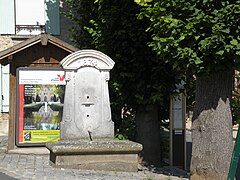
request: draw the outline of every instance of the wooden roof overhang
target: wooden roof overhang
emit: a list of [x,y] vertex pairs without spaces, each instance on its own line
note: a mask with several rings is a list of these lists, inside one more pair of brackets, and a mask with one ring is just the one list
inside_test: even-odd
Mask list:
[[[59,49],[66,51],[67,54],[69,54],[73,52],[78,51],[79,49],[59,39],[48,34],[41,34],[36,36],[35,36],[13,46],[7,49],[0,52],[0,64],[6,65],[7,64],[13,59],[13,55],[14,55],[23,51],[28,51],[26,50],[32,47],[32,46],[37,45],[40,47],[46,46],[50,44],[50,45],[54,46]],[[19,59],[15,59],[16,61]]]

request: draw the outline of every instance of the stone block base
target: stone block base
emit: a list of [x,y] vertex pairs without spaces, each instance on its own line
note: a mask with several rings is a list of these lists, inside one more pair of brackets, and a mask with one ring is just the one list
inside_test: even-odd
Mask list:
[[46,146],[50,152],[50,162],[54,167],[71,168],[90,170],[94,170],[117,171],[121,171],[136,172],[138,169],[138,154],[142,149],[142,145],[140,144],[129,141],[102,140],[90,141],[85,140],[77,141],[66,141],[60,140],[62,141],[51,143],[47,143]]

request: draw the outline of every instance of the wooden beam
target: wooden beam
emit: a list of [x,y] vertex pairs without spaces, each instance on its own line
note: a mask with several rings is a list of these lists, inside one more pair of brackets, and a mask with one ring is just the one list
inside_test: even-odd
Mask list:
[[14,149],[15,147],[15,133],[16,111],[16,76],[15,67],[13,67],[13,63],[11,63],[10,66],[10,87],[9,91],[10,95],[10,102],[9,109],[10,107],[9,120],[9,124],[8,141],[8,150]]
[[48,42],[48,38],[47,34],[42,34],[41,39],[41,44],[44,46],[46,46]]
[[13,55],[9,55],[8,58],[8,60],[12,60],[13,59]]

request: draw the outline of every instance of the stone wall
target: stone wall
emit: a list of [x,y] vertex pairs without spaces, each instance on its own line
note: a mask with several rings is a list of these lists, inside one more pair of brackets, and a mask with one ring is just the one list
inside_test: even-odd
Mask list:
[[0,113],[0,136],[7,136],[8,132],[9,125],[8,121],[9,123],[9,113]]
[[0,36],[0,51],[2,51],[13,46],[14,44],[11,37],[9,36]]
[[4,120],[8,121],[9,119],[9,113],[0,113],[0,121],[4,121]]

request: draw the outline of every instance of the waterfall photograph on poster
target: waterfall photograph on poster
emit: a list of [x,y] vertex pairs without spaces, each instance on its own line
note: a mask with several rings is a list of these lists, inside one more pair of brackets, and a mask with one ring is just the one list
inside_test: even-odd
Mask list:
[[60,122],[62,118],[64,95],[65,82],[64,75],[64,71],[60,70],[48,70],[27,68],[21,69],[21,67],[18,71],[18,114],[17,118],[18,130],[18,144],[22,145],[32,143],[41,143],[58,141],[60,137]]

